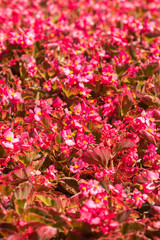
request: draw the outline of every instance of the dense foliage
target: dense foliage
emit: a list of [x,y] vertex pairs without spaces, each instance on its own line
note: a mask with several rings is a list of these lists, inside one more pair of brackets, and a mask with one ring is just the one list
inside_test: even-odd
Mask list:
[[0,0],[0,157],[0,238],[10,240],[48,240],[52,239],[71,240],[99,239],[134,240],[160,239],[160,96],[160,0],[152,0],[35,0]]

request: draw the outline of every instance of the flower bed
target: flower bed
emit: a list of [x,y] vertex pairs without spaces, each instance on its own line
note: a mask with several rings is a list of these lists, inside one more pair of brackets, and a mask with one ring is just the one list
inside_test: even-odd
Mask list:
[[44,240],[59,239],[63,240],[108,239],[146,240],[151,239],[156,240],[160,239],[160,106],[160,20],[159,16],[160,4],[159,0],[87,0],[58,0],[12,1],[2,0],[0,6],[0,139],[0,239],[13,240]]

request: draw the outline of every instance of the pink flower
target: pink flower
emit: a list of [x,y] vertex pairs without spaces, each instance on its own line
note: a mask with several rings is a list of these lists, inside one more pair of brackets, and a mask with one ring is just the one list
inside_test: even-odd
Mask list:
[[49,91],[47,92],[51,91],[51,86],[50,82],[44,82],[43,85],[43,90],[45,91]]
[[135,188],[132,200],[135,205],[140,208],[141,207],[144,202],[145,204],[145,202],[148,198],[149,197],[145,194],[142,194],[141,192],[136,189]]
[[110,85],[115,84],[113,85],[118,86],[118,81],[117,83],[118,77],[118,76],[114,71],[112,67],[113,66],[107,66],[109,67],[105,67],[102,69],[102,73],[103,75],[101,79],[102,83],[106,85]]
[[14,148],[14,143],[20,142],[19,141],[19,139],[18,138],[14,138],[14,136],[13,131],[12,133],[10,129],[6,130],[8,131],[5,131],[3,136],[5,140],[1,142],[3,143],[2,144],[7,148],[12,149]]
[[100,186],[98,181],[94,180],[90,180],[86,183],[87,182],[82,183],[79,185],[79,189],[82,191],[82,195],[86,196],[89,195],[89,194],[94,196],[95,195],[99,193],[100,193],[104,192],[104,188],[103,188]]
[[35,40],[35,33],[32,31],[26,31],[25,35],[24,36],[24,41],[27,46],[32,46],[34,44]]
[[147,172],[147,179],[152,182],[155,180],[158,180],[159,178],[159,173],[158,172],[148,171]]
[[41,118],[40,117],[42,113],[41,112],[41,108],[37,107],[35,107],[34,110],[35,113],[34,118],[36,121],[40,121]]
[[127,196],[124,192],[123,188],[121,184],[117,184],[114,186],[110,184],[109,183],[109,188],[111,191],[113,195],[114,196],[124,198],[128,197]]
[[131,58],[128,54],[122,51],[120,51],[119,54],[119,58],[118,58],[115,56],[113,56],[114,59],[116,64],[117,64],[121,65],[125,63],[129,63]]
[[85,165],[85,163],[81,160],[77,161],[75,161],[73,166],[71,166],[69,167],[71,172],[74,173],[80,172],[80,169],[83,169]]
[[70,151],[69,146],[62,146],[60,151],[65,157],[69,157],[71,150]]
[[55,99],[54,100],[52,104],[54,108],[58,108],[62,107],[66,105],[66,103],[65,103],[58,97]]
[[75,144],[74,138],[73,138],[72,134],[71,129],[66,129],[68,130],[63,130],[62,129],[61,136],[65,142],[66,144],[66,145],[70,146],[74,146]]
[[28,74],[32,77],[34,77],[36,74],[37,73],[36,60],[31,56],[27,65],[28,70]]
[[50,165],[47,171],[46,171],[50,177],[54,180],[56,180],[57,179],[55,173],[57,173],[57,170],[56,170],[54,165]]
[[86,150],[84,149],[87,149],[89,143],[90,144],[95,142],[94,137],[93,135],[86,135],[82,133],[78,133],[76,137],[76,141],[78,148]]
[[8,97],[13,100],[16,100],[18,102],[23,103],[24,101],[21,96],[21,93],[19,92],[14,92],[13,90],[9,90],[8,93]]

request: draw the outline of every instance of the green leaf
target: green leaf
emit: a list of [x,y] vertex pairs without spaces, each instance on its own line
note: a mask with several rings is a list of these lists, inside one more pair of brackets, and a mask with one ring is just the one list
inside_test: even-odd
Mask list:
[[24,64],[21,64],[19,69],[20,71],[20,77],[21,75],[22,79],[25,79],[26,75],[27,77],[27,72],[25,67]]
[[0,191],[1,195],[9,196],[13,191],[14,187],[14,186],[6,184],[1,184],[0,187]]
[[17,155],[18,160],[24,164],[24,165],[28,167],[34,159],[37,154],[38,153],[27,153],[24,155]]
[[21,215],[23,213],[25,204],[27,199],[25,198],[21,199],[15,199],[14,203],[16,212]]
[[55,139],[55,143],[58,144],[60,144],[62,141],[62,139],[60,134],[59,134],[57,135],[56,135]]
[[55,199],[42,195],[37,195],[36,193],[36,198],[41,201],[46,205],[49,206],[58,207],[57,203],[58,203],[57,199]]
[[46,115],[42,116],[41,117],[41,121],[46,128],[49,129],[52,123],[52,121],[51,117],[50,117]]
[[13,223],[14,224],[16,222],[19,217],[20,216],[16,213],[18,212],[14,212],[16,211],[12,209],[10,210],[8,210],[4,218],[3,217],[3,222],[9,223]]
[[62,86],[62,90],[64,94],[65,94],[67,98],[70,98],[72,96],[78,95],[79,90],[77,88],[68,86],[69,85],[64,85],[66,86]]
[[19,185],[15,190],[12,197],[14,199],[12,200],[17,199],[23,199],[23,198],[27,199],[32,190],[33,184],[29,182],[27,182],[23,183],[19,184]]
[[128,223],[124,223],[121,227],[121,230],[122,234],[126,235],[124,234],[131,232],[135,232],[140,231],[141,233],[144,229],[144,227],[145,227],[143,223],[137,222],[126,222]]
[[39,207],[28,207],[28,209],[27,207],[23,213],[25,219],[25,215],[27,215],[29,213],[34,213],[45,218],[46,218],[50,219],[51,217],[52,216],[48,214],[47,210],[43,209],[45,208]]
[[147,77],[147,78],[151,76],[154,72],[158,66],[158,62],[154,62],[156,63],[149,64],[145,69],[145,74]]
[[24,221],[31,222],[35,222],[35,221],[46,224],[51,225],[52,225],[54,224],[53,220],[49,219],[47,219],[47,218],[32,212],[28,212],[30,213],[25,214],[24,219],[23,217]]

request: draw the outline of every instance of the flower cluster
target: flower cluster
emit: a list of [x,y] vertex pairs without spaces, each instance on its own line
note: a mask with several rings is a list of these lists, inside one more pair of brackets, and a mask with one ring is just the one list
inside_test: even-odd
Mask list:
[[0,237],[7,240],[56,239],[70,240],[75,239],[159,239],[160,221],[160,74],[160,27],[159,14],[160,4],[159,0],[87,0],[57,0],[37,0],[31,1],[15,0],[11,1],[1,1],[0,8],[0,137]]

